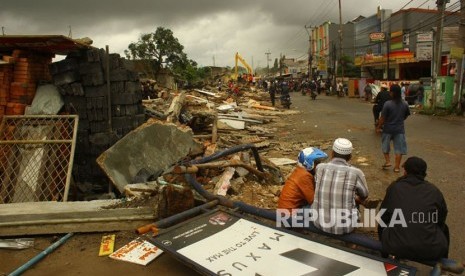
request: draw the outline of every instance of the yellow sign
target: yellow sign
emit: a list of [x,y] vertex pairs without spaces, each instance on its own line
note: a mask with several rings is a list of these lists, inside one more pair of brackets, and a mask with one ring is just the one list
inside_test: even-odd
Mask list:
[[113,234],[114,235],[109,235],[103,236],[101,241],[99,253],[99,256],[105,256],[109,255],[114,252],[115,235]]
[[453,59],[461,59],[464,53],[464,48],[456,47],[451,47],[450,50],[450,57]]

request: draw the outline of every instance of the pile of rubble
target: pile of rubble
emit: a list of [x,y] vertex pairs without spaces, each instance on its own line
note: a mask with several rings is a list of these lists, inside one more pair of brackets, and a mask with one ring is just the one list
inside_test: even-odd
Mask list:
[[[195,173],[196,179],[212,194],[225,196],[235,201],[241,201],[259,207],[269,209],[275,209],[283,183],[294,167],[298,151],[311,144],[297,142],[281,141],[276,135],[280,125],[284,124],[288,115],[298,114],[300,112],[271,106],[268,93],[260,89],[244,85],[239,96],[230,93],[225,89],[208,88],[185,91],[175,91],[164,88],[152,92],[159,98],[142,100],[147,115],[152,118],[146,123],[126,136],[98,158],[99,165],[121,193],[129,197],[151,195],[157,194],[168,183],[189,189],[191,188],[184,178],[184,173]],[[203,158],[235,146],[245,144],[251,144],[258,150],[265,172],[259,171],[250,152],[244,151],[203,164],[189,165],[190,161]],[[311,141],[324,149],[331,141]]]
[[[64,162],[58,179],[66,180],[72,176],[74,183],[59,184],[64,189],[58,198],[52,190],[46,192],[58,201],[83,200],[118,198],[123,200],[97,203],[79,220],[72,223],[83,232],[98,231],[125,230],[148,221],[152,221],[189,209],[205,200],[191,186],[184,177],[186,173],[191,174],[209,193],[269,210],[275,208],[284,181],[295,166],[297,153],[304,147],[317,146],[324,149],[329,141],[309,141],[305,143],[288,141],[279,135],[279,128],[287,124],[286,120],[300,111],[271,106],[268,93],[260,88],[248,85],[239,86],[239,91],[229,91],[226,86],[216,87],[216,83],[201,89],[184,90],[170,89],[150,79],[139,79],[138,75],[127,69],[122,59],[101,49],[89,49],[68,55],[66,59],[49,65],[50,75],[55,88],[54,98],[62,98],[53,104],[55,113],[63,107],[68,114],[79,115],[79,124],[73,129],[73,124],[68,124],[67,131],[70,137],[59,141],[68,142],[76,132],[75,152],[70,145],[66,156],[70,156],[70,171]],[[98,208],[130,208],[124,211],[133,223],[84,226],[83,222],[94,216],[104,220]],[[58,208],[50,208],[39,202],[28,207],[31,213],[25,219],[29,225],[36,225],[35,219],[44,215],[37,210],[61,210],[61,214],[56,214],[56,220],[66,222],[66,217],[76,209],[84,209],[84,200],[82,206],[77,202],[62,205]],[[200,164],[192,165],[196,161],[239,145],[253,145],[254,151],[242,151]],[[36,227],[23,230],[28,234],[60,233],[69,226],[57,227],[40,227],[38,223]],[[41,166],[34,166],[34,175],[58,175]],[[11,201],[14,190],[5,192],[5,202],[14,204],[27,201]],[[11,222],[7,228],[1,228],[7,233],[18,233],[17,225]],[[44,166],[48,164],[42,156],[42,146],[33,151]],[[64,129],[62,123],[56,122],[53,133],[61,133]],[[12,188],[21,176],[10,173],[10,180]],[[25,184],[35,184],[40,191],[39,179],[33,178]],[[47,101],[42,101],[41,106],[53,106]],[[25,130],[29,130],[35,126],[34,120]],[[109,212],[108,217],[114,222],[113,212]],[[11,205],[11,210],[13,216],[17,207]],[[57,145],[58,157],[63,146]],[[143,207],[137,211],[129,209]],[[43,131],[39,135],[49,135]],[[68,198],[68,190],[73,197]]]

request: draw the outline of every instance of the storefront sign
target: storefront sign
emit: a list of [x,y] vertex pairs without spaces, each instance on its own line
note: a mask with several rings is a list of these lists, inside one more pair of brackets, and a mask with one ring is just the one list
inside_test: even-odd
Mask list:
[[420,42],[432,42],[433,40],[433,33],[431,32],[424,32],[422,33],[418,33],[417,36],[417,43]]
[[377,32],[375,33],[370,33],[369,36],[370,42],[381,42],[385,41],[386,37],[386,34],[383,32]]
[[421,43],[417,43],[416,48],[417,46],[416,53],[416,59],[419,61],[429,61],[432,59],[433,53],[433,43],[431,42],[419,42]]
[[450,57],[453,59],[461,59],[461,58],[464,53],[464,48],[458,47],[451,47],[450,50]]

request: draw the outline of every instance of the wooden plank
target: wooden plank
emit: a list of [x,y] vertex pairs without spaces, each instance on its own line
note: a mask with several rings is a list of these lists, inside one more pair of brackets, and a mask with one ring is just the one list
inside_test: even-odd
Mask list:
[[263,121],[253,120],[254,119],[241,118],[237,116],[232,116],[218,115],[219,120],[220,119],[224,119],[240,121],[254,123],[259,124],[263,124]]
[[219,122],[226,124],[226,125],[235,129],[241,129],[239,130],[245,129],[245,122],[241,121],[234,120],[228,119],[218,119],[218,123]]
[[199,92],[199,93],[215,97],[215,98],[219,98],[222,97],[213,92],[202,90],[198,89],[194,89],[194,91]]

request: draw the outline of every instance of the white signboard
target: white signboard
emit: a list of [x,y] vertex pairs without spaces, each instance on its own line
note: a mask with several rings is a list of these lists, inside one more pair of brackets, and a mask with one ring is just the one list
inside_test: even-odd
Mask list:
[[433,40],[433,32],[424,32],[422,33],[418,33],[417,36],[417,43],[420,42],[432,42]]
[[422,43],[417,43],[416,48],[417,46],[416,53],[416,59],[419,61],[428,61],[432,60],[433,54],[433,43],[431,42],[420,42]]
[[313,276],[326,275],[338,276],[343,275],[411,275],[411,268],[394,265],[312,241],[297,236],[292,234],[236,217],[228,213],[219,211],[209,217],[187,227],[174,228],[173,233],[166,233],[155,238],[156,243],[167,252],[176,252],[207,271],[212,275],[309,275]]

